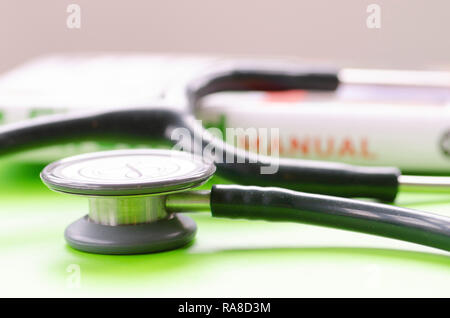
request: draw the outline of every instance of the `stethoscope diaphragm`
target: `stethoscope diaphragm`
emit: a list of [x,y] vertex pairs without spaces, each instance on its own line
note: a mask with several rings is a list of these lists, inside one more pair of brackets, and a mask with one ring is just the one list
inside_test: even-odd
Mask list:
[[100,152],[75,156],[51,163],[41,172],[41,179],[50,189],[64,193],[87,196],[89,200],[89,214],[69,225],[65,232],[65,237],[70,246],[83,251],[104,254],[131,254],[156,252],[180,247],[189,243],[194,237],[196,230],[196,223],[187,216],[172,213],[166,209],[166,195],[193,188],[202,184],[215,172],[214,164],[192,154],[177,151],[150,149],[138,149],[134,150],[121,150]]
[[41,174],[42,181],[50,188],[56,191],[83,195],[106,196],[147,195],[171,192],[194,187],[206,181],[215,171],[214,164],[190,153],[160,149],[132,149],[128,150],[118,150],[90,153],[71,157],[54,162],[45,167]]

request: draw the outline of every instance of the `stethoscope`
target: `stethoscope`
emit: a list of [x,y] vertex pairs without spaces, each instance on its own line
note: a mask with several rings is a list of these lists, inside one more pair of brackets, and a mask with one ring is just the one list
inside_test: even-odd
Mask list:
[[[301,222],[361,232],[399,239],[450,251],[450,218],[388,205],[348,199],[341,197],[365,197],[390,202],[395,199],[399,185],[438,186],[450,186],[450,180],[442,177],[402,176],[398,169],[387,167],[363,167],[327,162],[275,158],[253,154],[233,147],[214,137],[195,121],[190,111],[183,113],[164,108],[145,108],[107,110],[78,114],[52,115],[0,128],[0,152],[7,153],[31,147],[78,138],[119,137],[169,140],[174,130],[182,128],[189,132],[190,139],[184,140],[185,148],[193,153],[157,150],[130,150],[103,152],[71,157],[52,163],[43,170],[41,177],[45,184],[54,190],[89,197],[89,215],[75,222],[66,229],[65,237],[70,246],[83,251],[108,254],[129,254],[155,252],[184,246],[193,239],[196,227],[192,219],[179,213],[211,209],[212,216]],[[191,112],[204,95],[221,91],[306,89],[321,90],[335,90],[340,80],[335,73],[308,73],[289,70],[248,70],[236,69],[202,77],[188,85],[187,99]],[[210,192],[190,191],[205,181],[217,170],[218,175],[242,185],[214,185]],[[261,169],[269,165],[277,165],[278,171],[272,174],[262,174]],[[206,148],[215,150],[207,157],[200,155]]]

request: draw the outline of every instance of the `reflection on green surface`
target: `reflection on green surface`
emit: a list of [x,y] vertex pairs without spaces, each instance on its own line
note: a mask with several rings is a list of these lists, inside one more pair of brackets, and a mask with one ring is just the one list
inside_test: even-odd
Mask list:
[[[373,295],[378,296],[401,295],[450,296],[450,254],[395,241],[342,231],[295,224],[257,222],[253,221],[212,219],[207,213],[193,214],[199,228],[197,238],[193,245],[178,250],[148,255],[120,256],[97,255],[80,252],[68,247],[63,240],[63,232],[66,225],[85,214],[87,210],[87,203],[84,198],[62,195],[48,190],[38,178],[44,164],[19,164],[2,160],[0,164],[0,249],[2,256],[0,279],[5,295],[86,295],[101,296],[114,295],[133,296],[282,296],[358,296]],[[397,202],[404,206],[450,215],[450,197],[443,194],[402,192]],[[70,264],[76,264],[81,268],[82,287],[79,291],[67,290],[66,281],[69,274],[66,270]],[[216,177],[205,186],[226,181]]]
[[42,170],[45,166],[45,164],[33,163],[22,163],[18,164],[13,162],[7,161],[0,161],[0,187],[7,187],[12,190],[24,185],[30,185],[30,188],[33,188],[40,182],[39,175]]
[[353,258],[370,260],[380,262],[401,262],[406,266],[408,262],[420,263],[426,266],[438,266],[449,270],[450,257],[445,255],[422,252],[375,248],[327,247],[316,247],[286,248],[280,247],[245,249],[228,249],[204,252],[189,252],[190,247],[154,254],[125,256],[109,255],[98,255],[81,252],[66,246],[67,252],[70,256],[71,261],[80,265],[90,275],[94,275],[96,279],[104,279],[108,280],[114,277],[119,280],[118,273],[128,281],[134,280],[139,281],[146,277],[157,276],[170,271],[186,271],[195,266],[205,266],[213,262],[220,262],[235,259],[245,259],[258,261],[298,259],[325,257],[331,260]]

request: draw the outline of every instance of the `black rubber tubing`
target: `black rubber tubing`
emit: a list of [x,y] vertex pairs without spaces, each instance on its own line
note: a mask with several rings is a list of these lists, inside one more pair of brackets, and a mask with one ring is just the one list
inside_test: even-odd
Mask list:
[[307,90],[334,91],[339,85],[339,79],[336,71],[332,70],[316,68],[312,70],[304,67],[300,68],[295,65],[271,67],[266,65],[259,65],[251,67],[247,65],[240,65],[242,66],[221,69],[216,71],[210,71],[202,76],[198,76],[189,82],[187,86],[187,98],[191,107],[195,108],[200,98],[215,92],[234,91],[278,91],[298,89]]
[[[185,128],[191,135],[191,139],[182,141],[186,149],[196,150],[193,144],[200,145],[199,150],[213,148],[218,174],[234,182],[241,184],[282,187],[294,190],[348,197],[367,197],[389,202],[394,201],[398,190],[398,177],[400,173],[399,169],[388,167],[364,167],[335,163],[303,160],[279,159],[254,155],[225,144],[222,140],[213,137],[194,121],[194,117],[189,113],[176,112],[165,108],[147,107],[149,108],[126,108],[82,113],[45,116],[15,124],[6,125],[0,128],[0,155],[33,147],[70,141],[75,139],[86,140],[94,140],[100,137],[111,138],[118,140],[130,138],[139,138],[147,140],[170,140],[175,128]],[[190,105],[188,112],[192,112],[199,98],[214,92],[233,90],[262,90],[309,89],[332,90],[336,88],[339,82],[336,73],[317,73],[287,70],[237,69],[202,77],[187,86],[187,98]],[[261,167],[278,166],[278,171],[273,174],[261,174]]]
[[[146,140],[170,140],[174,128],[183,128],[190,132],[192,139],[181,141],[185,149],[195,150],[194,144],[202,144],[198,148],[202,150],[208,147],[215,149],[215,160],[218,174],[238,184],[282,187],[299,191],[349,197],[365,197],[378,199],[384,201],[393,201],[397,193],[399,170],[395,168],[377,167],[359,167],[338,163],[314,161],[285,159],[275,159],[268,157],[256,156],[228,145],[221,140],[213,137],[194,121],[194,117],[187,115],[183,116],[178,112],[162,109],[126,109],[71,115],[53,115],[26,121],[19,124],[9,125],[0,128],[0,154],[8,153],[41,145],[81,139],[97,138],[101,136],[119,140],[123,138],[142,138]],[[261,168],[270,164],[278,165],[278,171],[274,174],[261,174]]]
[[229,185],[213,185],[211,193],[211,212],[213,217],[266,220],[274,221],[297,222],[354,231],[407,241],[440,249],[450,251],[450,218],[420,211],[387,205],[322,195],[304,193],[278,188],[270,188]]

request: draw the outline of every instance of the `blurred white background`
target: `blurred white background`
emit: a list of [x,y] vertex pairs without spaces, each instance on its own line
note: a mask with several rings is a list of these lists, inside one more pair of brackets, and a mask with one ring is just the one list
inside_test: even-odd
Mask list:
[[[32,57],[48,53],[98,51],[130,51],[252,55],[263,56],[290,56],[329,62],[339,65],[364,67],[431,69],[448,69],[450,65],[450,0],[310,0],[306,1],[296,0],[229,0],[225,1],[207,0],[126,0],[0,0],[0,73]],[[81,6],[81,29],[70,29],[66,27],[67,7],[71,2]],[[381,9],[381,29],[369,29],[366,25],[368,4],[378,4]]]

